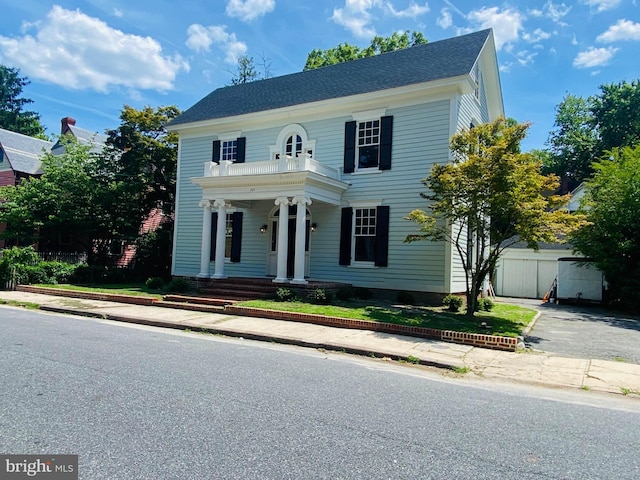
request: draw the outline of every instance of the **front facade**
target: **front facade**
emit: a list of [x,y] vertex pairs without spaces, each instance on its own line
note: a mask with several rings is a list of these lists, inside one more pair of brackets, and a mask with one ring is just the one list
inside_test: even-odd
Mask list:
[[453,133],[504,114],[492,31],[484,31],[324,68],[216,90],[174,120],[169,128],[179,133],[178,179],[172,274],[176,276],[208,278],[243,277],[271,277],[275,283],[304,284],[310,280],[343,282],[370,288],[440,293],[465,291],[464,272],[449,244],[442,242],[402,243],[407,235],[416,231],[416,225],[403,219],[412,209],[428,207],[419,194],[426,189],[420,181],[429,175],[432,165],[449,161],[449,139]]

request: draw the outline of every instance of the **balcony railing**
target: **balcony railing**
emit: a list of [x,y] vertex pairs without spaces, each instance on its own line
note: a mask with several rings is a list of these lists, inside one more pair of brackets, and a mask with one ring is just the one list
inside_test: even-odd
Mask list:
[[314,172],[329,178],[340,180],[340,174],[339,170],[324,165],[316,161],[308,154],[303,154],[295,157],[287,156],[281,156],[281,158],[276,160],[242,163],[234,163],[230,161],[221,161],[220,164],[210,162],[206,162],[204,166],[204,177],[236,176],[259,175],[305,171]]

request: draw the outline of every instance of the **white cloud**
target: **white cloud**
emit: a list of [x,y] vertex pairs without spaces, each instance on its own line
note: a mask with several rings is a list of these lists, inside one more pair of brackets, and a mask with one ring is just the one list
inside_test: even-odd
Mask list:
[[234,17],[246,22],[264,15],[274,10],[275,6],[275,0],[229,0],[226,7],[226,14],[231,17]]
[[452,26],[453,22],[452,16],[449,10],[445,8],[441,9],[441,13],[440,17],[436,20],[436,24],[441,27],[441,28],[446,29],[450,28]]
[[205,27],[199,24],[193,24],[188,27],[187,32],[188,36],[186,44],[189,48],[197,52],[206,51],[210,51],[211,45],[214,44],[220,45],[221,49],[225,51],[225,62],[233,64],[236,63],[238,58],[247,53],[247,45],[243,42],[239,41],[234,33],[228,33],[225,25]]
[[530,52],[526,50],[524,50],[517,53],[516,56],[518,63],[522,66],[527,66],[532,64],[534,60],[538,53],[536,52]]
[[393,16],[401,18],[415,18],[419,16],[429,12],[429,8],[426,2],[423,7],[413,2],[404,10],[395,10],[394,6],[389,2],[387,2],[387,7]]
[[616,7],[620,4],[621,0],[584,0],[584,3],[596,10],[597,12],[601,12],[605,11],[610,10]]
[[504,63],[499,66],[499,71],[502,72],[506,73],[510,73],[511,69],[513,65],[513,62],[508,62]]
[[376,35],[375,29],[370,24],[372,18],[370,11],[373,7],[382,7],[382,0],[345,0],[345,4],[344,8],[335,8],[333,12],[332,19],[335,23],[341,25],[351,32],[355,36],[360,38],[369,39]]
[[122,10],[115,8],[113,10],[113,14],[115,17],[119,17],[119,18],[123,17],[123,13]]
[[602,48],[597,48],[591,47],[584,51],[579,53],[573,62],[573,66],[577,68],[589,68],[607,65],[618,49],[612,47]]
[[493,28],[494,32],[497,50],[500,50],[502,47],[518,40],[519,34],[523,27],[522,24],[524,17],[519,11],[508,8],[501,10],[497,7],[482,7],[481,9],[472,11],[466,17],[480,28]]
[[563,3],[555,4],[550,0],[544,5],[545,15],[553,21],[561,25],[568,25],[560,20],[570,12],[572,7],[568,6]]
[[531,33],[524,33],[522,38],[529,43],[537,43],[543,40],[549,39],[552,35],[550,33],[546,32],[539,28],[537,28]]
[[129,89],[146,89],[164,91],[173,89],[176,76],[181,70],[189,71],[189,64],[178,55],[170,56],[163,55],[161,45],[152,38],[128,34],[110,27],[102,20],[88,16],[79,10],[71,11],[54,5],[44,20],[26,26],[37,31],[34,36],[26,34],[22,37],[12,38],[0,36],[0,56],[18,66],[27,77],[46,81],[73,89],[92,89],[107,93],[112,87],[123,87]]
[[625,19],[621,19],[614,25],[609,27],[607,31],[597,37],[596,41],[603,43],[609,43],[617,41],[632,40],[640,40],[640,23],[635,23]]

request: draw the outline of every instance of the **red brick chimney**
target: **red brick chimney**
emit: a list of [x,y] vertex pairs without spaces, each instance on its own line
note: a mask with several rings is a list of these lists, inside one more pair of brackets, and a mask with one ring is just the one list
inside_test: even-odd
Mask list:
[[76,120],[70,117],[65,117],[61,119],[61,133],[62,135],[66,134],[69,130],[70,125],[71,126],[75,126],[76,122]]

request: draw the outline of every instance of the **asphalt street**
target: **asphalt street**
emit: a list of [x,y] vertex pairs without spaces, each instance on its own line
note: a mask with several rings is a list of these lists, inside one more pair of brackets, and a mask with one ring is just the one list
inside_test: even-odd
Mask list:
[[227,479],[372,478],[541,479],[639,478],[640,468],[637,447],[640,406],[637,401],[620,396],[571,394],[560,391],[469,382],[462,377],[445,377],[426,369],[299,348],[79,318],[2,307],[0,317],[0,452],[78,454],[81,479]]

